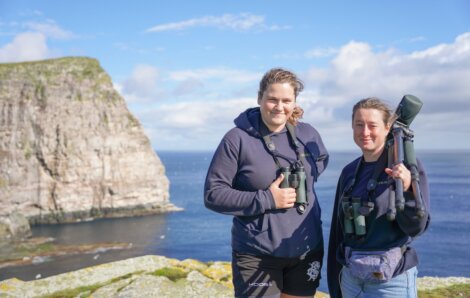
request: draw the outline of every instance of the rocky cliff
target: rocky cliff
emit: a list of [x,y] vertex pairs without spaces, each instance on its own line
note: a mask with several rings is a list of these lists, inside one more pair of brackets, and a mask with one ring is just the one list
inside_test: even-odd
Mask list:
[[154,213],[175,209],[169,201],[169,183],[164,172],[164,167],[154,151],[139,122],[128,110],[124,100],[113,87],[112,81],[96,60],[88,58],[62,58],[35,62],[7,64],[0,64],[0,205],[0,216],[5,217],[15,212],[22,214],[33,223],[74,221],[78,219]]

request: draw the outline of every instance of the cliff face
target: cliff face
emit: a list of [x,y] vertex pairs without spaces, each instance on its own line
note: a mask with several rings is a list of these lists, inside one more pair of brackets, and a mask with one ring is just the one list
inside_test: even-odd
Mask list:
[[112,81],[96,60],[87,58],[63,58],[27,63],[0,64],[0,205],[0,216],[17,211],[24,215],[32,222],[61,222],[84,218],[161,212],[174,207],[169,202],[169,183],[164,173],[164,167],[155,153],[138,120],[129,112],[123,99],[113,88]]

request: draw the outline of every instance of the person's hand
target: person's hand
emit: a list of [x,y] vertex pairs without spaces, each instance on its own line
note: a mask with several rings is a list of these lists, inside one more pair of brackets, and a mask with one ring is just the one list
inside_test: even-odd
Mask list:
[[284,174],[280,174],[280,176],[270,185],[269,189],[271,192],[273,196],[275,203],[276,210],[277,209],[286,208],[290,208],[294,206],[296,199],[296,193],[294,188],[280,188],[280,185],[284,178]]
[[404,191],[408,191],[410,187],[411,183],[411,173],[402,162],[398,164],[392,167],[392,169],[388,168],[385,169],[385,172],[391,177],[395,179],[399,179],[403,181],[403,187]]

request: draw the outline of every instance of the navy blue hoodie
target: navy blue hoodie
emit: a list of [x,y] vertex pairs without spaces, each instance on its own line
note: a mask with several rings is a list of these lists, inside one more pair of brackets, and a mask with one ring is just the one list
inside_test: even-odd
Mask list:
[[336,194],[329,238],[327,270],[329,293],[332,298],[342,298],[340,287],[340,271],[345,264],[344,247],[347,246],[359,250],[384,250],[396,247],[407,247],[393,275],[398,275],[418,264],[418,258],[415,250],[410,246],[414,238],[422,234],[428,227],[430,220],[430,207],[428,179],[422,164],[418,159],[419,182],[423,203],[427,214],[422,219],[416,216],[414,195],[412,191],[404,192],[405,202],[405,209],[401,212],[397,211],[396,219],[392,221],[387,220],[388,201],[390,192],[388,175],[382,170],[377,180],[377,186],[371,199],[374,203],[374,209],[366,218],[366,235],[362,238],[346,236],[343,227],[344,215],[341,205],[341,197],[345,188],[354,177],[358,163],[362,162],[352,193],[352,197],[360,197],[366,201],[368,197],[367,184],[373,175],[376,165],[380,162],[363,162],[361,157],[346,165],[343,170],[339,179]]
[[[280,175],[280,171],[273,157],[264,143],[259,131],[262,124],[259,108],[251,108],[242,113],[234,120],[236,127],[227,132],[218,147],[214,155],[206,177],[204,193],[205,207],[220,213],[234,216],[232,230],[232,247],[234,251],[252,254],[291,258],[300,256],[310,251],[323,250],[323,240],[320,217],[321,211],[314,189],[314,183],[326,167],[328,162],[328,154],[318,132],[311,126],[303,122],[294,127],[297,138],[300,142],[300,152],[303,157],[305,169],[307,176],[307,189],[309,201],[305,213],[301,214],[297,212],[296,208],[282,209],[276,209],[274,200],[269,188],[273,181]],[[296,161],[297,157],[295,149],[286,129],[280,132],[269,134],[277,150],[283,157],[277,157],[282,166],[287,166]]]

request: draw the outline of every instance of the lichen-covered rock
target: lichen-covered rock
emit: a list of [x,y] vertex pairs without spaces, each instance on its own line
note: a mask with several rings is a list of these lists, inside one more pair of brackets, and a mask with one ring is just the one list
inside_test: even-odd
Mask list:
[[215,262],[208,267],[208,268],[203,270],[202,273],[206,276],[221,283],[222,283],[228,287],[233,287],[232,281],[232,277],[231,264],[227,262]]
[[[69,297],[72,293],[86,297],[92,293],[92,297],[233,297],[233,290],[225,284],[204,275],[197,270],[191,269],[194,265],[190,262],[167,258],[160,256],[144,256],[95,266],[38,280],[25,282],[15,279],[11,279],[0,282],[0,297],[45,297],[52,295]],[[185,278],[180,278],[174,281],[165,276],[156,276],[154,272],[163,268],[172,268],[188,272]]]
[[[137,278],[139,277],[137,275],[133,278],[123,279],[109,284],[105,286],[101,287],[92,293],[92,297],[95,298],[108,298],[112,297],[118,293],[119,293],[119,291],[127,286]],[[85,291],[84,296],[85,297],[89,297],[91,293],[86,293]]]
[[16,279],[11,279],[0,282],[0,297],[6,296],[7,297],[37,297],[46,295],[50,295],[57,292],[84,287],[89,287],[97,285],[105,285],[114,280],[119,280],[132,274],[150,273],[161,268],[172,266],[175,260],[159,256],[144,256],[120,261],[103,264],[53,276],[33,281],[23,282]]
[[447,287],[456,284],[470,284],[470,278],[468,277],[448,277],[444,278],[436,277],[421,277],[423,278],[418,278],[417,283],[418,288],[421,290],[431,290],[433,289]]
[[192,259],[186,259],[182,261],[181,261],[178,263],[181,267],[186,268],[192,270],[197,270],[202,271],[208,268],[208,265],[200,261]]
[[32,234],[28,220],[21,214],[15,211],[10,214],[4,216],[0,216],[0,239],[5,240],[9,240],[13,241],[16,240],[21,240],[30,237]]
[[[10,298],[15,297],[41,298],[54,297],[93,297],[97,298],[138,297],[234,297],[233,287],[227,284],[227,280],[232,280],[230,262],[217,262],[209,264],[200,263],[194,260],[187,260],[181,261],[160,256],[149,255],[95,266],[38,280],[26,282],[16,279],[11,279],[0,281],[0,297]],[[424,277],[418,279],[418,290],[433,289],[458,284],[470,284],[470,278],[459,277],[439,278]],[[327,298],[328,294],[317,291],[314,298]],[[180,275],[174,275],[175,271],[187,273]],[[169,275],[164,275],[165,271]]]
[[11,214],[14,210],[24,215],[33,223],[42,222],[57,223],[86,218],[137,215],[175,210],[169,201],[169,183],[164,171],[164,167],[154,151],[139,122],[129,111],[124,100],[114,88],[110,78],[96,60],[88,58],[62,58],[36,62],[0,64],[0,206],[0,215]]
[[143,275],[127,285],[117,293],[108,297],[134,297],[138,298],[143,297],[168,298],[181,297],[233,297],[233,291],[205,277],[196,271],[194,271],[189,274],[187,279],[182,279],[174,282],[163,276],[159,276]]

